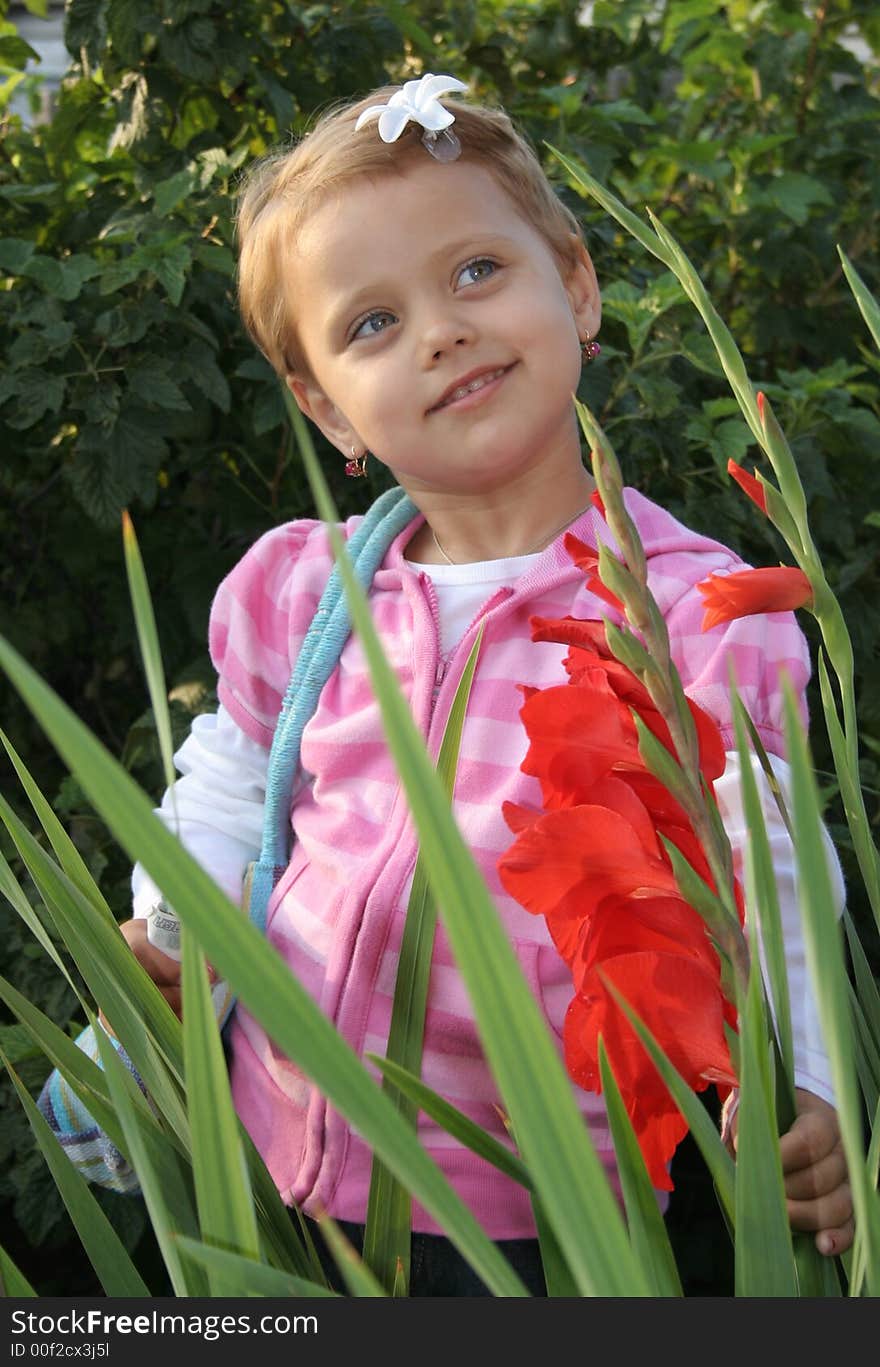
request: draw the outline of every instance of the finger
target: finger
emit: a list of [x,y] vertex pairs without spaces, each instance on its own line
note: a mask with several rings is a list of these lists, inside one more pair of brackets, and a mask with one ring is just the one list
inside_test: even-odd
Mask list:
[[847,1182],[847,1166],[842,1148],[839,1144],[828,1156],[808,1167],[790,1171],[785,1176],[785,1193],[790,1200],[808,1201],[828,1195]]
[[792,1228],[801,1231],[832,1231],[845,1227],[853,1217],[853,1208],[849,1185],[845,1183],[829,1194],[813,1200],[806,1201],[788,1200],[787,1205],[788,1217]]
[[847,1251],[852,1245],[854,1237],[854,1221],[852,1218],[839,1228],[823,1230],[817,1234],[815,1242],[820,1253],[826,1256],[837,1256]]
[[798,1116],[790,1128],[780,1139],[780,1155],[784,1174],[808,1168],[824,1160],[840,1142],[839,1129],[823,1112],[807,1112]]

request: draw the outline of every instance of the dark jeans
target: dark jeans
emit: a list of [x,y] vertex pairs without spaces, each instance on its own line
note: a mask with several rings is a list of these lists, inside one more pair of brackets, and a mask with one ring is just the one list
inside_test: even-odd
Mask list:
[[[492,1294],[451,1242],[443,1236],[414,1233],[411,1240],[410,1297],[486,1297]],[[498,1240],[496,1245],[533,1296],[546,1297],[546,1289],[537,1239]],[[315,1222],[306,1221],[331,1287],[344,1293],[345,1287]],[[360,1253],[363,1246],[364,1226],[340,1221],[339,1228]]]

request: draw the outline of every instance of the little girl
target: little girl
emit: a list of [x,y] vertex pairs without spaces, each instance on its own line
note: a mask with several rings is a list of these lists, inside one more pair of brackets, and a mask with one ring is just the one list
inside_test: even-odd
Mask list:
[[[502,112],[440,97],[465,88],[452,78],[428,76],[326,114],[297,146],[266,159],[249,175],[239,214],[241,311],[252,337],[354,475],[373,459],[387,466],[419,511],[391,544],[369,590],[375,625],[429,749],[435,754],[462,669],[480,626],[483,640],[461,746],[454,808],[549,1026],[559,1038],[572,983],[543,922],[512,901],[500,884],[496,862],[511,843],[503,802],[540,807],[538,783],[519,768],[526,750],[519,685],[541,688],[564,681],[561,646],[530,641],[531,616],[598,618],[606,611],[562,547],[565,529],[594,546],[602,526],[582,459],[572,398],[600,325],[600,289],[577,222],[556,197],[536,158]],[[269,903],[267,936],[357,1053],[385,1051],[399,945],[418,845],[357,637],[351,636],[304,732],[292,808],[293,853]],[[303,519],[264,534],[221,585],[212,609],[209,644],[219,677],[219,713],[197,719],[178,756],[180,837],[234,900],[240,901],[244,868],[258,853],[268,750],[289,674],[334,562],[323,523]],[[803,690],[809,673],[805,643],[790,614],[751,618],[702,634],[698,580],[741,567],[731,550],[688,529],[633,490],[627,502],[645,545],[652,589],[667,620],[675,660],[688,693],[714,716],[732,749],[727,663],[748,656],[754,686],[746,700],[767,751],[781,756],[781,669]],[[228,1032],[235,1105],[286,1200],[329,1212],[355,1234],[365,1218],[372,1152],[241,1005]],[[785,918],[797,1053],[800,1115],[781,1143],[792,1225],[816,1231],[822,1252],[840,1252],[852,1241],[851,1209],[829,1078],[800,943],[792,848],[771,803],[767,808]],[[441,927],[436,938],[424,1047],[423,1080],[502,1140],[506,1138],[466,992]],[[535,1288],[541,1281],[528,1194],[421,1115],[419,1138],[453,1185]],[[413,1294],[480,1294],[426,1212],[414,1207]],[[147,942],[145,917],[162,895],[137,868],[133,919],[123,929],[140,961],[179,1010],[178,966]],[[727,830],[740,853],[746,837],[734,754],[717,792]],[[577,1090],[578,1103],[612,1178],[615,1163],[601,1097]]]

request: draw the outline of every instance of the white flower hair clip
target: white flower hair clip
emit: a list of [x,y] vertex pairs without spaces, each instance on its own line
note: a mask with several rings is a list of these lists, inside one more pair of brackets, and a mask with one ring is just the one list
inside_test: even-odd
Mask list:
[[417,81],[409,81],[391,96],[387,104],[373,105],[362,112],[355,123],[355,131],[359,131],[365,124],[378,117],[378,133],[385,143],[395,142],[411,119],[423,127],[422,142],[434,158],[442,162],[453,162],[461,153],[461,144],[449,127],[456,117],[440,104],[439,97],[445,93],[466,91],[468,87],[462,82],[448,75],[426,73]]

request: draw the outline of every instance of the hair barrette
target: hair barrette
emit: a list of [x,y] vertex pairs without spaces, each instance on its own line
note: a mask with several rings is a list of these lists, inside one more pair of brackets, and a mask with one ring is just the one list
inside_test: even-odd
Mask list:
[[361,113],[355,124],[355,131],[359,131],[365,124],[377,118],[380,138],[387,143],[395,142],[411,120],[423,127],[422,142],[431,155],[440,162],[456,161],[461,152],[460,141],[449,129],[456,117],[440,104],[439,97],[445,93],[466,91],[468,87],[462,82],[448,75],[426,73],[417,81],[408,81],[391,96],[386,104],[372,105]]

